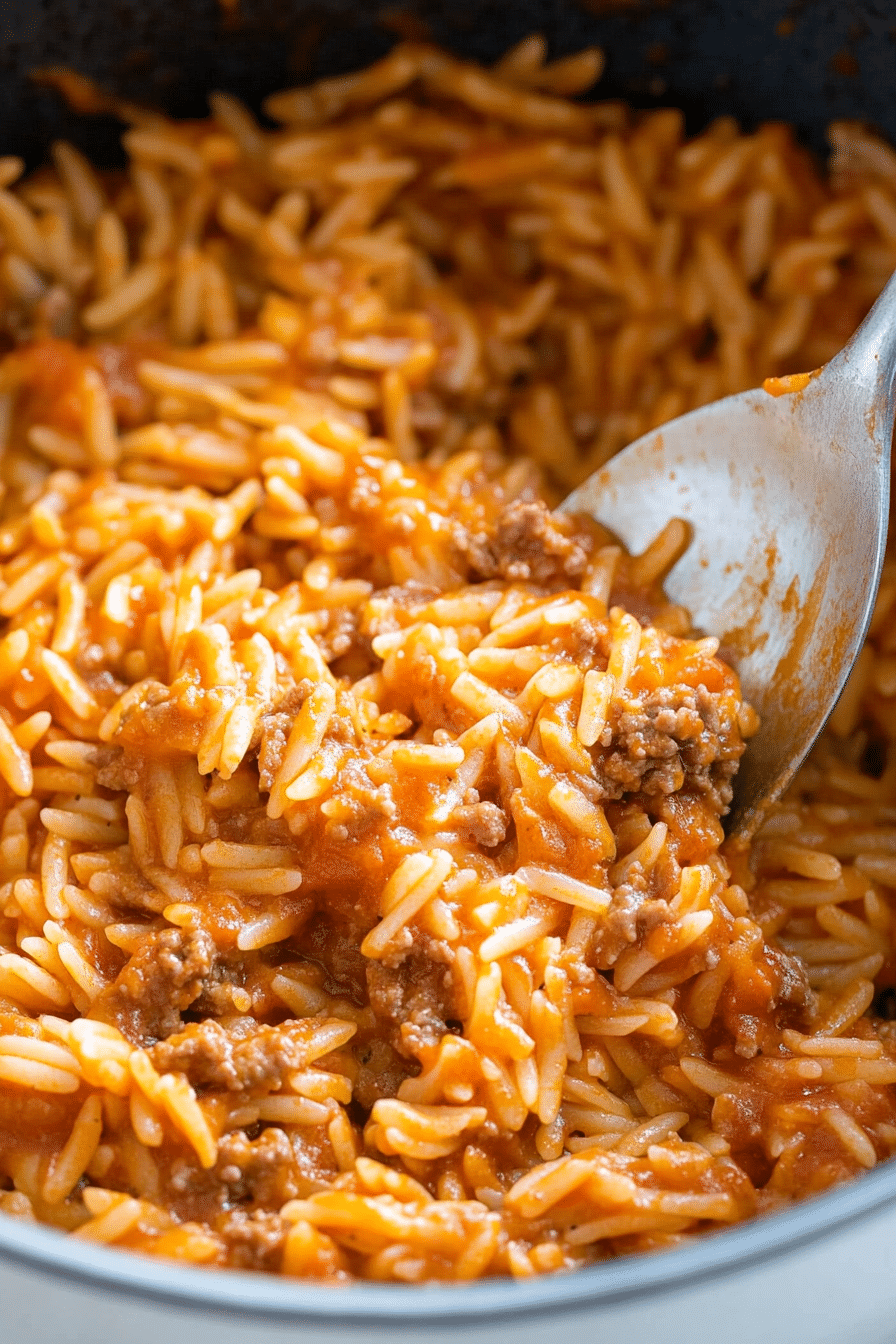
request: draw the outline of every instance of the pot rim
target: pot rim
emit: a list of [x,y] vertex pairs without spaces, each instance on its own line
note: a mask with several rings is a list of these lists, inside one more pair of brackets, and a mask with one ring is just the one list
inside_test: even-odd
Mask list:
[[0,1262],[54,1275],[88,1288],[203,1312],[265,1322],[401,1328],[440,1324],[458,1326],[620,1304],[635,1298],[653,1298],[720,1276],[728,1277],[841,1232],[877,1212],[896,1198],[896,1161],[891,1161],[838,1187],[784,1210],[705,1235],[675,1250],[623,1257],[562,1275],[539,1276],[530,1280],[489,1279],[458,1285],[421,1286],[357,1283],[344,1287],[231,1270],[216,1272],[80,1242],[47,1228],[0,1215]]

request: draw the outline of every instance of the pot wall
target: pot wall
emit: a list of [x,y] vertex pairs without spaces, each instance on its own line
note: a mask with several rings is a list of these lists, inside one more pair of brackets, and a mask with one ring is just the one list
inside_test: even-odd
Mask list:
[[789,120],[818,152],[824,152],[824,129],[830,120],[843,117],[868,119],[896,141],[896,8],[882,0],[528,0],[257,0],[5,0],[0,9],[0,115],[5,153],[25,153],[32,163],[41,160],[52,137],[68,135],[104,164],[115,159],[119,127],[111,120],[73,118],[55,93],[35,88],[28,71],[61,64],[93,77],[120,95],[160,106],[178,115],[204,114],[207,91],[223,88],[257,104],[266,93],[316,77],[357,68],[383,54],[400,37],[428,37],[476,59],[492,60],[529,32],[544,31],[556,56],[596,42],[606,49],[609,64],[599,87],[600,95],[687,108],[693,128],[722,113],[732,113],[746,125],[769,119]]
[[[482,1313],[478,1321],[449,1321],[435,1309],[431,1321],[376,1321],[383,1299],[380,1292],[368,1318],[356,1308],[365,1288],[343,1290],[353,1319],[315,1320],[313,1312],[321,1291],[279,1281],[273,1294],[266,1276],[227,1275],[240,1290],[241,1308],[222,1311],[178,1303],[177,1294],[207,1286],[209,1271],[187,1271],[141,1260],[143,1279],[153,1286],[139,1294],[77,1281],[66,1274],[0,1258],[0,1301],[3,1305],[3,1341],[39,1344],[156,1343],[188,1339],[190,1344],[306,1344],[395,1344],[417,1340],[433,1344],[558,1344],[609,1344],[620,1339],[662,1344],[794,1344],[885,1344],[893,1339],[892,1323],[896,1314],[896,1203],[891,1201],[807,1244],[796,1245],[771,1257],[672,1286],[643,1290],[639,1283],[641,1258],[632,1259],[614,1300],[505,1314],[516,1284],[485,1284],[496,1313]],[[268,1296],[267,1309],[252,1310],[252,1300]],[[118,1257],[102,1252],[99,1258],[113,1263]],[[389,1293],[404,1296],[415,1291],[398,1288]]]

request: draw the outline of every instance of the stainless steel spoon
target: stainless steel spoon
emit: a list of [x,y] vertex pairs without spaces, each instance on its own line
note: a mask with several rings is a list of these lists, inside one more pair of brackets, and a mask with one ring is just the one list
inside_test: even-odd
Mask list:
[[846,682],[867,632],[879,581],[887,534],[896,362],[896,274],[848,344],[828,365],[807,379],[789,380],[797,389],[775,396],[760,388],[732,396],[689,413],[638,439],[580,486],[563,503],[564,510],[587,513],[614,531],[629,551],[638,554],[673,516],[686,520],[693,529],[693,541],[664,584],[669,597],[689,608],[696,628],[717,635],[740,676],[744,694],[761,716],[761,728],[749,744],[736,779],[734,803],[726,823],[729,833],[748,839],[768,805],[782,794],[819,735]]

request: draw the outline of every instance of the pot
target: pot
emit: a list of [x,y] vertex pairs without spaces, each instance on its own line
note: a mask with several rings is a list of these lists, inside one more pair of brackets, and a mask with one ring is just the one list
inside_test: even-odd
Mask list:
[[462,1287],[412,1287],[360,1284],[345,1289],[239,1273],[191,1270],[66,1239],[53,1232],[0,1216],[0,1300],[3,1304],[4,1341],[28,1340],[29,1344],[93,1344],[98,1340],[145,1344],[188,1337],[192,1344],[339,1344],[393,1344],[396,1339],[441,1344],[550,1344],[562,1336],[572,1344],[602,1344],[631,1339],[663,1344],[747,1344],[883,1344],[891,1340],[896,1298],[896,1166],[890,1164],[788,1211],[694,1241],[682,1249],[604,1263],[572,1274],[526,1281],[482,1281]]
[[[747,127],[773,118],[792,122],[805,143],[822,154],[825,126],[833,117],[866,119],[896,141],[896,15],[883,5],[773,0],[579,0],[517,0],[512,4],[410,0],[404,9],[342,0],[179,0],[176,6],[161,0],[4,0],[0,42],[2,150],[39,164],[52,138],[66,135],[103,166],[116,162],[118,125],[104,118],[80,119],[28,75],[37,68],[65,64],[128,99],[161,105],[175,115],[202,115],[207,90],[225,88],[255,105],[271,90],[362,66],[382,55],[399,36],[426,36],[476,60],[491,60],[530,31],[542,30],[557,56],[597,42],[609,56],[600,96],[685,108],[692,131],[719,114],[733,114]],[[472,1344],[542,1344],[563,1336],[571,1342],[639,1339],[655,1344],[740,1344],[841,1344],[847,1339],[873,1344],[891,1339],[896,1304],[896,1163],[787,1211],[690,1242],[680,1249],[596,1265],[573,1275],[440,1288],[360,1284],[344,1289],[254,1275],[193,1270],[97,1247],[0,1215],[0,1294],[3,1342],[92,1344],[100,1339],[142,1344],[188,1337],[192,1344],[282,1344],[300,1337],[309,1344],[386,1344],[396,1338]]]

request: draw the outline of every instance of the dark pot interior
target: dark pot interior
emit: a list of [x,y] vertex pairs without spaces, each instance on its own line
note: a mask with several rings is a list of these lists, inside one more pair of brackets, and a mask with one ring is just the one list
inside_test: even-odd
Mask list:
[[76,117],[55,92],[34,86],[30,71],[60,64],[90,76],[115,93],[184,116],[202,115],[209,89],[228,89],[254,106],[269,91],[364,66],[402,37],[429,38],[475,60],[490,62],[527,33],[543,31],[555,56],[595,43],[607,50],[607,70],[597,90],[602,97],[621,97],[637,105],[677,105],[686,109],[692,131],[720,113],[731,113],[747,127],[769,119],[793,122],[804,142],[823,154],[825,126],[834,118],[857,118],[870,122],[896,141],[896,9],[891,0],[554,0],[4,0],[0,10],[0,125],[3,129],[3,153],[17,152],[38,163],[52,138],[66,135],[104,165],[116,161],[118,126],[109,119]]

